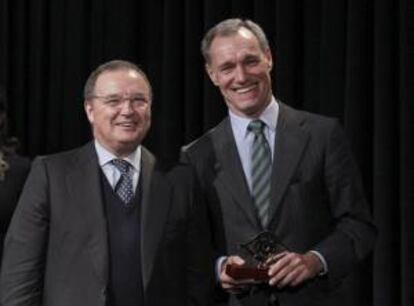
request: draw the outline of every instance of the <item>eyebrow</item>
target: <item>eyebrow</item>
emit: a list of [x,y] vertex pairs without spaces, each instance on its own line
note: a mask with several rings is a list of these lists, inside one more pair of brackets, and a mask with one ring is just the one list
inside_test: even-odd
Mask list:
[[233,66],[234,64],[234,63],[230,61],[227,61],[219,65],[218,66],[219,69],[226,68],[230,66]]
[[[242,58],[241,62],[245,62],[245,61],[254,59],[255,60],[259,59],[261,57],[257,54],[249,54],[251,53],[247,54]],[[228,67],[226,66],[230,66],[234,65],[234,62],[230,60],[231,61],[226,61],[222,63],[217,66],[220,69]]]
[[[108,94],[96,95],[94,96],[101,97],[122,97],[125,95],[121,93],[110,93]],[[141,92],[136,92],[128,95],[129,97],[133,96],[135,97],[137,96],[142,97],[146,97],[146,94]]]

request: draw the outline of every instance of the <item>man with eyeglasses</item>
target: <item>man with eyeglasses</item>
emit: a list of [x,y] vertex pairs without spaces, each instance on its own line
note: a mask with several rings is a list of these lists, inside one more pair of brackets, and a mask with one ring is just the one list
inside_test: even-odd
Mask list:
[[84,108],[92,129],[94,140],[82,147],[71,151],[38,158],[34,161],[33,166],[10,226],[6,239],[0,286],[1,305],[64,305],[91,306],[98,305],[121,306],[152,305],[208,305],[210,297],[211,269],[205,211],[199,200],[196,181],[188,166],[177,166],[171,169],[163,167],[141,143],[150,128],[152,95],[150,83],[143,71],[130,62],[116,60],[101,65],[89,76],[84,89]]

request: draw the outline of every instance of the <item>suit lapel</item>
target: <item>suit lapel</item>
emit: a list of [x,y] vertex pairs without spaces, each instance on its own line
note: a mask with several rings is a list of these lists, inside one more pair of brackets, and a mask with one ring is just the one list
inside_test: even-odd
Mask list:
[[[73,163],[73,171],[68,174],[67,179],[68,190],[73,198],[73,203],[78,203],[81,209],[84,211],[85,221],[90,231],[90,238],[88,246],[92,264],[99,279],[106,285],[108,281],[108,241],[107,224],[103,204],[101,189],[99,168],[96,153],[92,142],[81,149],[75,157]],[[155,160],[153,155],[142,146],[142,158],[140,179],[142,183],[142,189],[141,210],[142,214],[141,229],[141,249],[143,278],[144,290],[147,286],[153,269],[154,260],[156,249],[159,244],[163,228],[169,207],[169,196],[170,192],[169,187],[165,184],[165,180],[159,179],[160,173],[154,172]],[[156,192],[151,192],[155,182]]]
[[103,206],[103,201],[101,191],[99,167],[95,150],[92,142],[80,149],[73,161],[73,171],[68,174],[67,179],[67,186],[70,193],[73,198],[73,202],[84,212],[86,226],[90,231],[90,238],[88,242],[88,246],[92,264],[99,279],[106,285],[108,278],[108,255],[107,230],[106,219]]
[[[240,159],[228,116],[217,128],[215,132],[217,134],[213,138],[213,142],[217,156],[218,163],[215,165],[217,173],[217,184],[220,184],[226,188],[231,194],[237,204],[245,213],[249,221],[255,226],[260,226],[254,209],[254,205],[252,201]],[[232,205],[232,203],[223,203],[223,205]],[[215,187],[221,189],[219,185]]]
[[271,208],[270,214],[271,218],[269,227],[271,228],[276,218],[280,203],[300,160],[308,141],[309,137],[308,133],[301,127],[302,123],[298,118],[294,116],[291,109],[282,103],[279,103],[280,109],[277,128],[277,132],[275,140],[274,161],[272,171]]
[[156,256],[156,252],[157,248],[161,242],[160,241],[171,201],[170,196],[170,187],[166,183],[166,179],[162,179],[162,174],[154,169],[156,161],[153,155],[143,147],[142,154],[141,172],[140,181],[142,178],[142,199],[141,203],[142,207],[141,228],[141,250],[143,278],[143,286],[145,291],[151,277],[154,265],[154,260]]

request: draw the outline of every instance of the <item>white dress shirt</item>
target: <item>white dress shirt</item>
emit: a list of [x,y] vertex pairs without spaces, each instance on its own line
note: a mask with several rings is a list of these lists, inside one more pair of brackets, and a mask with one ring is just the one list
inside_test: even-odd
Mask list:
[[[117,183],[121,176],[120,171],[110,162],[114,159],[119,159],[117,157],[106,149],[95,139],[95,143],[94,141],[96,152],[97,152],[98,162],[110,185],[114,190]],[[134,152],[122,159],[128,161],[131,165],[133,189],[134,194],[138,183],[141,167],[141,146],[139,145]]]
[[[251,118],[241,117],[235,114],[229,110],[229,114],[231,126],[234,135],[237,148],[244,172],[250,191],[252,186],[251,175],[251,156],[250,152],[253,143],[254,137],[253,133],[248,131],[247,127],[252,120]],[[265,123],[263,132],[271,150],[272,163],[273,162],[274,150],[274,146],[276,134],[276,129],[279,112],[279,106],[273,96],[271,101],[267,107],[257,119],[259,119]]]

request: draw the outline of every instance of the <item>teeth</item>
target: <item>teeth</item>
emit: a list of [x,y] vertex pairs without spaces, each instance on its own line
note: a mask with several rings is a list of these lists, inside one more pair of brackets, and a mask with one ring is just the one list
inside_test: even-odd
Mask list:
[[120,123],[119,125],[123,126],[128,127],[134,126],[134,124],[132,123]]
[[237,89],[234,90],[238,93],[245,93],[253,89],[256,85],[254,84],[250,86]]

